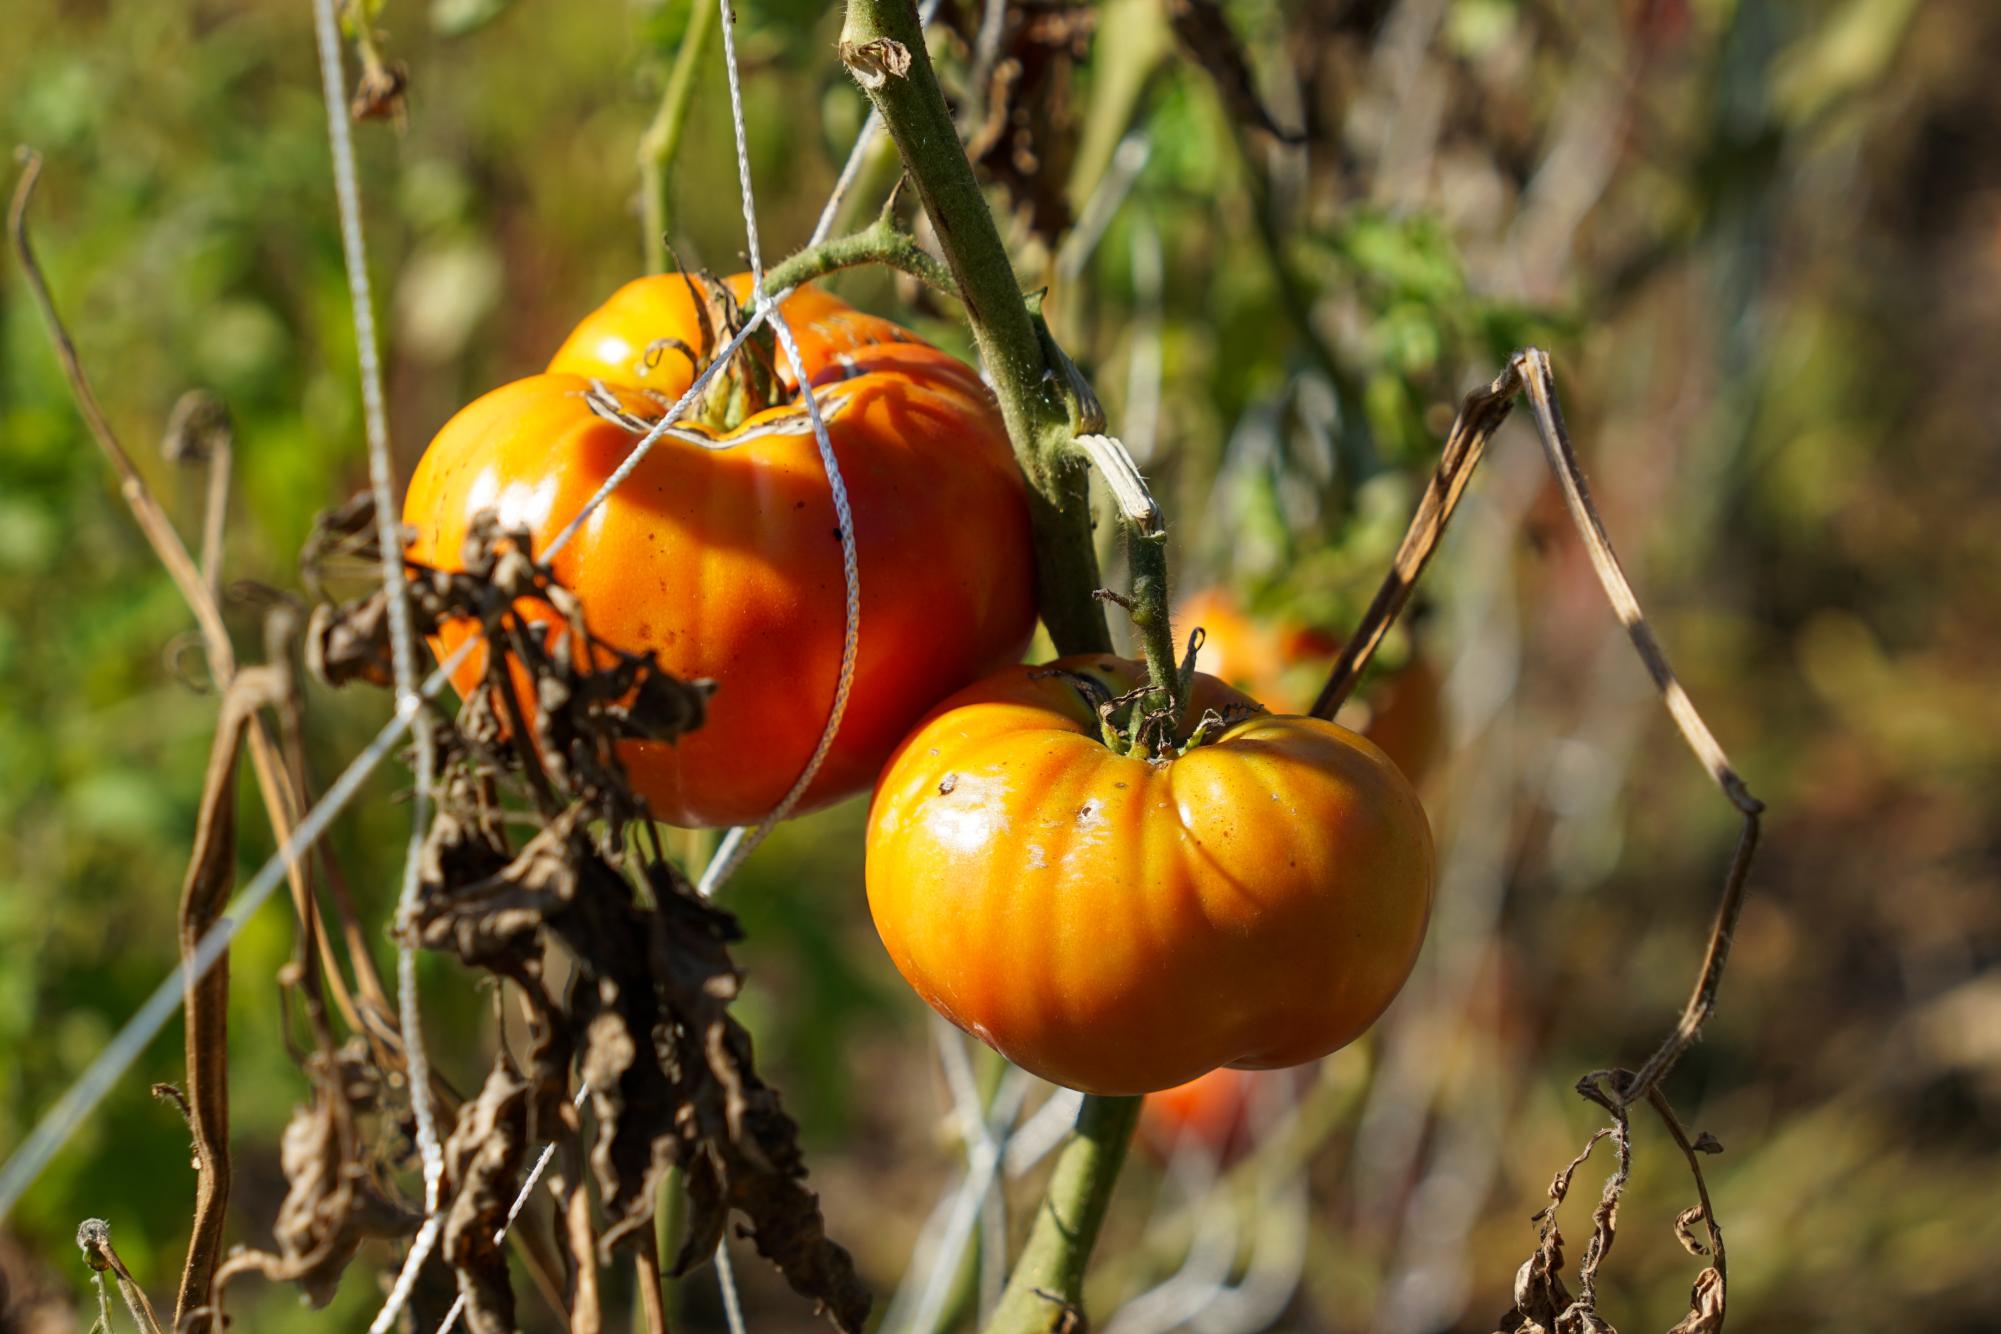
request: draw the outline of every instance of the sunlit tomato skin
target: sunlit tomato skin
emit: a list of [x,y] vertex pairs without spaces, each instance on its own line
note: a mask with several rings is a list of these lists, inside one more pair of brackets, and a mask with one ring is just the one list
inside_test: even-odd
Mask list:
[[[1307,711],[1341,647],[1341,640],[1313,627],[1282,618],[1265,625],[1253,620],[1226,589],[1211,587],[1184,599],[1175,610],[1176,631],[1182,639],[1198,625],[1206,632],[1198,660],[1202,668],[1277,711]],[[1428,659],[1417,654],[1391,677],[1370,682],[1357,710],[1367,717],[1362,732],[1389,756],[1415,785],[1421,785],[1439,756],[1443,741],[1443,685]]]
[[[1259,713],[1225,727],[1214,740],[1161,763],[1119,753],[1103,744],[1094,713],[1075,685],[1050,670],[1018,666],[1000,671],[953,697],[909,737],[883,772],[870,813],[865,870],[871,913],[891,959],[916,991],[941,1014],[1031,1072],[1085,1092],[1132,1095],[1172,1087],[1217,1067],[1280,1068],[1316,1059],[1361,1035],[1394,997],[1412,968],[1428,918],[1433,876],[1432,840],[1421,804],[1397,768],[1368,741],[1329,722]],[[1123,693],[1144,678],[1140,663],[1085,655],[1051,664]],[[1250,706],[1245,696],[1198,672],[1187,716]]]
[[[735,432],[745,442],[723,452],[668,435],[554,558],[556,577],[579,595],[592,631],[620,649],[652,652],[670,673],[717,682],[706,725],[675,743],[631,742],[623,750],[633,782],[661,819],[684,825],[748,824],[768,814],[798,777],[823,731],[836,686],[846,624],[839,523],[809,424],[796,404],[756,413]],[[811,291],[787,302],[848,489],[858,550],[861,594],[859,654],[840,734],[798,809],[807,810],[866,788],[911,724],[942,697],[995,666],[1018,659],[1034,626],[1033,565],[1025,493],[991,397],[967,367],[921,342],[848,343],[848,336],[911,336]],[[413,558],[456,569],[469,519],[492,506],[507,524],[527,526],[540,553],[632,450],[636,434],[588,406],[589,379],[553,372],[509,384],[468,405],[443,428],[417,467],[405,501],[405,519],[417,532]],[[684,286],[675,276],[633,283],[579,328],[607,351],[616,325],[638,349],[663,336],[699,344]],[[658,418],[661,403],[613,379],[636,373],[615,360],[594,368],[568,345],[556,364],[592,371],[638,417]],[[672,353],[656,360],[648,388],[672,398],[688,385],[688,362]],[[479,688],[484,650],[476,650],[454,677],[461,692]],[[471,630],[456,624],[441,634],[438,651],[449,654]]]
[[[695,371],[690,359],[662,340],[671,337],[698,349],[701,330],[695,290],[680,274],[661,274],[630,281],[576,326],[552,359],[548,369],[678,398],[692,383]],[[1001,440],[1006,440],[989,392],[971,367],[890,321],[858,310],[815,287],[798,288],[780,307],[797,340],[810,383],[819,387],[867,372],[901,373],[934,389],[957,392],[980,405]],[[739,274],[724,280],[740,303],[750,300],[750,275]],[[788,391],[797,388],[789,361],[780,350],[775,357],[776,370]]]

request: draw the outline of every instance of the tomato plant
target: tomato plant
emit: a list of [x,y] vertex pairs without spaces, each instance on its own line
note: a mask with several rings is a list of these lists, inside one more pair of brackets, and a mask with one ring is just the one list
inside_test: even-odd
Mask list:
[[1273,1069],[1316,1059],[1362,1034],[1400,989],[1420,947],[1431,900],[1434,855],[1426,816],[1407,780],[1373,744],[1339,726],[1310,718],[1270,715],[1216,678],[1195,674],[1184,715],[1204,720],[1192,734],[1149,755],[1108,745],[1097,706],[1146,681],[1143,665],[1099,654],[1006,669],[957,694],[911,736],[885,769],[869,817],[866,875],[871,910],[886,949],[906,979],[940,1013],[1031,1072],[1090,1093],[1133,1094],[1168,1088],[1222,1065]]
[[[1183,634],[1199,625],[1206,632],[1199,659],[1206,670],[1276,711],[1306,712],[1331,660],[1340,652],[1341,639],[1315,627],[1283,616],[1262,624],[1251,617],[1232,594],[1214,586],[1181,600],[1174,617]],[[1437,758],[1443,739],[1443,684],[1428,658],[1415,653],[1399,670],[1373,682],[1362,698],[1368,718],[1361,731],[1396,763],[1413,783],[1421,785]]]
[[[652,652],[670,673],[717,682],[707,725],[677,743],[627,742],[625,757],[634,784],[662,819],[686,825],[743,824],[762,818],[796,781],[821,735],[835,691],[845,632],[840,525],[807,416],[769,350],[746,351],[697,418],[678,423],[553,559],[557,578],[579,596],[593,631],[622,650]],[[863,631],[844,723],[800,810],[864,790],[909,726],[944,695],[1023,652],[1035,621],[1033,563],[1024,489],[992,398],[969,367],[892,324],[808,288],[784,302],[848,489],[860,565]],[[689,385],[734,312],[728,302],[677,274],[633,281],[578,326],[545,373],[498,388],[462,410],[439,432],[416,469],[404,503],[416,560],[456,568],[470,518],[490,506],[545,547],[630,452],[639,434]],[[485,665],[477,649],[454,675],[460,691],[476,689]],[[472,628],[454,623],[440,635],[439,652],[452,652]]]

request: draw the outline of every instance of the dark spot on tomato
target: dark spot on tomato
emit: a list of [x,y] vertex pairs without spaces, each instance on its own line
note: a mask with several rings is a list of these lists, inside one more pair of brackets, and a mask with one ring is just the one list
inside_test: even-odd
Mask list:
[[794,510],[803,510],[806,506],[806,502],[802,499],[795,502]]

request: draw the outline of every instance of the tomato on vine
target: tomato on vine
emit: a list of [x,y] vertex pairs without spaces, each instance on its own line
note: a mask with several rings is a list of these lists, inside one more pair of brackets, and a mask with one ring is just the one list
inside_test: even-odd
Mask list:
[[1429,913],[1434,867],[1429,823],[1411,785],[1374,744],[1330,722],[1271,714],[1213,677],[1194,673],[1183,715],[1196,723],[1147,739],[1144,726],[1116,728],[1119,702],[1147,680],[1143,665],[1099,654],[1004,669],[953,697],[910,736],[884,771],[869,816],[866,875],[871,912],[890,957],[914,989],[941,1014],[1031,1072],[1088,1093],[1137,1094],[1172,1087],[1220,1066],[1275,1069],[1316,1059],[1360,1036],[1396,995],[1415,961]]
[[[1305,711],[1342,643],[1338,637],[1289,617],[1280,617],[1261,623],[1250,616],[1235,596],[1220,587],[1210,587],[1180,600],[1173,619],[1184,633],[1199,625],[1205,633],[1200,659],[1209,672],[1277,711]],[[1415,653],[1401,668],[1368,686],[1362,699],[1367,716],[1362,732],[1388,755],[1414,784],[1421,785],[1439,756],[1444,738],[1443,684],[1429,659]]]
[[1297,1072],[1286,1070],[1245,1070],[1223,1066],[1177,1086],[1147,1094],[1139,1126],[1139,1139],[1159,1156],[1169,1157],[1191,1142],[1222,1161],[1234,1160],[1251,1146],[1262,1114],[1294,1101],[1297,1095]]
[[[820,738],[833,699],[846,632],[840,524],[797,384],[769,342],[755,338],[553,559],[557,578],[579,596],[592,631],[622,650],[652,652],[670,673],[717,682],[706,725],[673,744],[631,741],[623,752],[633,783],[661,819],[685,825],[744,824],[765,816],[795,782]],[[861,627],[851,692],[839,735],[797,809],[810,809],[865,789],[910,725],[943,696],[1023,652],[1035,620],[1033,560],[1025,492],[994,401],[971,368],[894,325],[809,288],[783,303],[849,493],[860,569]],[[723,286],[672,273],[631,282],[576,327],[546,372],[496,389],[459,412],[435,437],[411,479],[403,517],[416,533],[412,559],[455,569],[470,518],[488,507],[531,532],[538,552],[552,542],[739,324],[747,278]],[[477,689],[485,667],[477,649],[454,675],[460,691]],[[435,647],[448,655],[473,629],[447,625]]]

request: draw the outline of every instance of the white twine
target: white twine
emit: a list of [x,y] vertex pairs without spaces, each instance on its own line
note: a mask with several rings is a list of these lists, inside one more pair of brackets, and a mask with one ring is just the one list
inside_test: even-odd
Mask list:
[[[355,333],[369,474],[376,512],[381,579],[387,602],[393,676],[398,705],[415,698],[416,652],[402,557],[402,531],[395,496],[379,351],[351,132],[345,107],[343,57],[332,0],[314,0],[315,30],[343,251]],[[430,1083],[430,1065],[423,1035],[415,952],[406,930],[399,930],[397,952],[398,1004],[423,1182],[426,1215],[437,1216],[444,1165]],[[416,750],[412,810],[397,908],[398,926],[406,929],[415,910],[434,764],[430,716],[420,707],[411,716]],[[419,1236],[418,1249],[427,1253],[437,1229],[428,1226]],[[413,1250],[412,1276],[422,1256]]]
[[177,964],[91,1064],[49,1110],[0,1169],[0,1220],[4,1218],[84,1118],[94,1109],[181,1006],[185,984],[204,975],[227,950],[236,934],[283,880],[287,867],[308,851],[407,732],[425,700],[439,692],[478,642],[470,639],[428,677],[420,689],[398,705],[392,717],[339,776],[205,934],[187,960]]
[[699,880],[697,888],[705,896],[713,895],[775,826],[791,812],[820,769],[836,737],[848,703],[858,651],[860,610],[859,566],[852,511],[844,480],[794,335],[779,306],[784,294],[774,297],[764,294],[761,250],[734,38],[734,15],[728,0],[718,0],[719,4],[739,182],[754,303],[753,317],[768,317],[784,351],[806,407],[834,506],[841,543],[845,601],[843,649],[833,699],[818,743],[798,777],[776,807],[754,827],[733,829],[725,836]]
[[[998,1291],[988,1292],[1005,1262],[1005,1218],[998,1210],[998,1182],[1009,1129],[1014,1125],[1033,1080],[1019,1068],[1009,1067],[989,1108],[983,1111],[962,1035],[944,1020],[934,1018],[933,1030],[966,1154],[965,1168],[939,1206],[884,1321],[882,1329],[899,1334],[925,1334],[937,1325],[960,1269],[960,1262],[977,1222],[980,1226],[980,1296],[982,1306],[998,1303]],[[1000,1234],[998,1246],[993,1235],[998,1222]]]
[[[0,1167],[0,1220],[4,1218],[86,1116],[99,1104],[179,1008],[186,982],[205,975],[282,880],[288,867],[314,845],[407,732],[429,733],[423,703],[438,694],[479,641],[470,638],[414,689],[414,643],[400,565],[400,528],[391,490],[386,424],[349,126],[343,114],[339,39],[330,0],[315,0],[315,17],[362,374],[365,423],[389,600],[397,701],[391,718],[322,795],[183,961],[175,967]],[[711,895],[798,801],[825,760],[847,706],[858,647],[859,574],[851,505],[816,397],[812,394],[795,337],[773,299],[762,292],[762,267],[729,0],[719,0],[755,302],[749,319],[542,552],[552,558],[638,466],[760,325],[770,320],[801,388],[840,524],[845,595],[845,630],[841,667],[827,724],[803,771],[777,807],[756,828],[730,830],[702,876],[701,892]],[[426,1219],[387,1302],[370,1327],[372,1334],[385,1330],[400,1310],[442,1226],[437,1204],[443,1169],[417,1015],[413,954],[406,945],[399,954],[400,1006],[426,1182]],[[419,744],[417,805],[399,908],[399,921],[407,920],[414,893],[432,748]],[[733,1328],[741,1334],[742,1317],[726,1253],[719,1250],[716,1262]],[[532,1168],[505,1222],[511,1225],[551,1158],[552,1143]],[[843,177],[850,184],[871,132],[866,126]],[[447,1316],[449,1330],[463,1302]]]
[[[845,628],[842,658],[829,717],[813,753],[786,795],[756,827],[731,829],[720,842],[696,886],[703,896],[713,895],[764,837],[790,812],[818,772],[836,736],[848,702],[858,648],[859,610],[859,570],[851,507],[837,459],[793,333],[778,306],[779,299],[764,295],[762,261],[733,33],[734,17],[728,0],[719,1],[741,196],[754,297],[751,318],[695,381],[670,413],[653,427],[545,552],[545,558],[564,546],[592,510],[633,472],[658,439],[666,435],[685,407],[761,323],[769,320],[784,350],[803,399],[830,488],[841,536],[845,598]],[[743,1334],[744,1318],[725,1242],[719,1243],[714,1261],[731,1334]],[[494,1241],[503,1240],[555,1150],[554,1143],[544,1148]],[[438,1334],[449,1334],[464,1304],[462,1295],[447,1314]],[[707,443],[705,448],[726,449],[745,442],[745,438]],[[858,143],[855,158],[866,146]],[[838,203],[830,199],[828,214]]]

